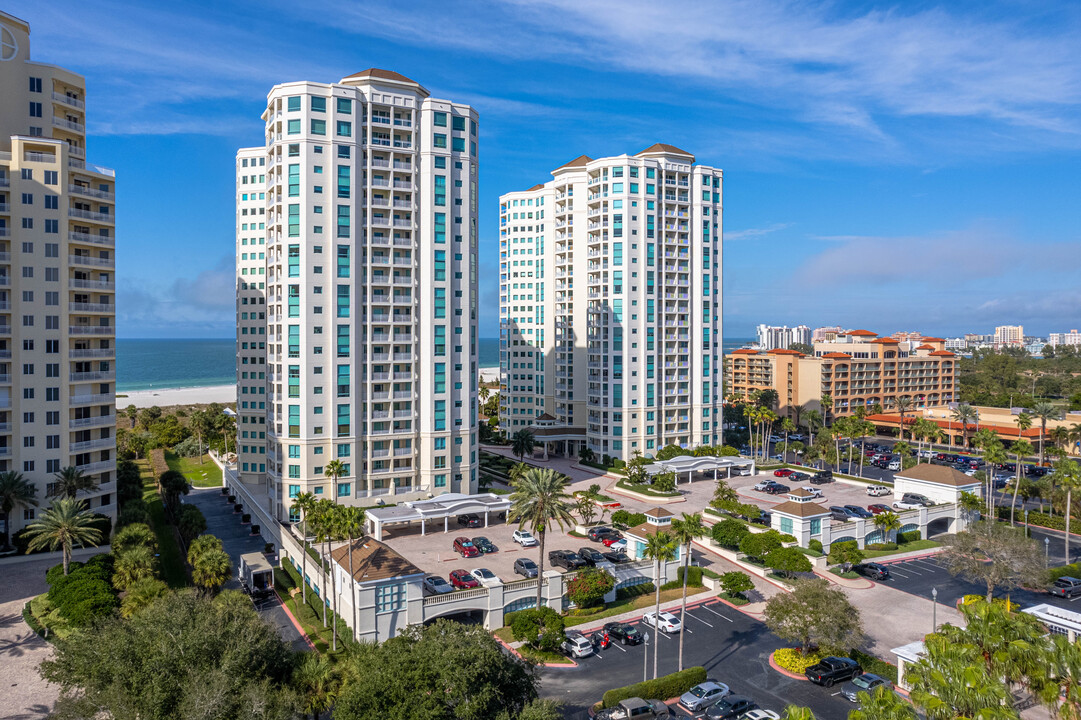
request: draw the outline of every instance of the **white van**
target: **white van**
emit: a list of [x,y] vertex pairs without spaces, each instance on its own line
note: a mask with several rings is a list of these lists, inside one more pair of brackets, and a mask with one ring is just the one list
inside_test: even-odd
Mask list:
[[897,471],[901,470],[901,462],[900,458],[895,458],[889,462],[888,467],[887,465],[888,470],[893,471]]

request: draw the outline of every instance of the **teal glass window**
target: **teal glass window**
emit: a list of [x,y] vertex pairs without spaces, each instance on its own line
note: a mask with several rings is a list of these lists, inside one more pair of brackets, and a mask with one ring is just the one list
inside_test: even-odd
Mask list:
[[311,119],[311,134],[315,135],[324,136],[326,135],[326,121],[321,119]]
[[288,197],[299,197],[300,179],[300,164],[290,164],[288,167]]
[[336,135],[340,137],[352,137],[351,129],[352,123],[348,121],[342,121],[340,120],[336,122]]
[[446,134],[435,133],[434,136],[434,147],[439,148],[447,148],[447,138]]
[[434,306],[435,318],[446,318],[446,288],[434,288]]
[[317,97],[313,96],[311,99],[311,110],[314,112],[326,112],[326,97]]
[[349,246],[339,245],[337,248],[337,277],[342,278],[346,278],[350,277],[350,251]]
[[433,115],[433,124],[438,127],[447,127],[447,114],[444,112],[435,112]]
[[337,198],[350,198],[351,178],[350,173],[352,169],[348,166],[339,166],[337,169]]
[[337,434],[339,437],[349,435],[350,431],[350,405],[346,404],[347,405],[339,405],[337,409]]
[[446,251],[442,250],[436,250],[434,256],[434,280],[438,281],[442,281],[446,280]]
[[446,206],[446,176],[436,175],[434,178],[435,187],[434,192],[434,204],[437,206]]
[[464,131],[465,129],[466,118],[458,116],[452,117],[452,129],[456,131]]
[[337,302],[337,317],[342,318],[346,318],[350,316],[350,288],[346,285],[338,285],[336,298]]
[[348,397],[350,392],[350,369],[349,365],[337,365],[337,397]]
[[301,110],[301,96],[291,96],[287,98],[287,111],[292,112],[297,112]]
[[338,98],[336,101],[337,112],[347,114],[351,114],[352,110],[352,100],[347,98]]
[[452,150],[458,152],[465,152],[465,142],[464,138],[452,138]]

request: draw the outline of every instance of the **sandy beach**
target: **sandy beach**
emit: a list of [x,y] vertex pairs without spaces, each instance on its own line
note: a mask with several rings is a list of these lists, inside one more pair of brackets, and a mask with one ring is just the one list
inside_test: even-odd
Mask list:
[[499,367],[491,367],[487,368],[480,368],[479,371],[481,382],[491,383],[494,382],[499,382]]
[[168,406],[219,403],[224,404],[236,402],[236,385],[213,386],[172,389],[158,389],[131,391],[118,393],[116,404],[118,408],[122,409],[134,404],[137,408],[144,408],[154,406],[164,407]]

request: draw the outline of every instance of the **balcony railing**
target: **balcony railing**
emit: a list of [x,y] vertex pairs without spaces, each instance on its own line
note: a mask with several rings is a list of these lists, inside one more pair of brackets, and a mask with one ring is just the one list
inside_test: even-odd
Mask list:
[[101,438],[88,441],[72,443],[69,446],[69,453],[79,453],[115,447],[115,438]]
[[69,288],[74,289],[106,290],[110,291],[115,290],[115,284],[110,281],[104,281],[86,280],[73,278],[69,280]]
[[77,429],[112,426],[116,424],[116,415],[104,415],[85,418],[77,418],[69,420],[69,429]]
[[110,236],[91,235],[92,234],[69,231],[69,241],[83,243],[112,246],[115,244],[115,239]]
[[111,201],[115,200],[115,194],[109,191],[105,191],[91,187],[87,185],[73,184],[69,184],[69,192],[80,195]]
[[81,382],[107,380],[115,380],[115,371],[109,370],[107,371],[77,372],[70,373],[70,382]]
[[75,466],[76,468],[86,474],[94,473],[115,469],[115,461],[111,460],[95,462]]
[[111,268],[115,267],[115,258],[103,258],[84,255],[68,255],[69,264],[76,265],[94,267],[102,267]]
[[84,109],[85,105],[84,101],[66,95],[61,93],[53,92],[51,97],[54,101],[62,103],[66,105],[80,109]]
[[110,336],[115,335],[115,327],[109,326],[69,326],[69,335],[93,335]]
[[74,208],[69,208],[69,217],[79,218],[97,222],[108,223],[114,223],[114,219],[112,215],[108,213],[93,212]]
[[80,395],[72,396],[69,402],[72,405],[83,405],[107,403],[115,403],[115,395],[110,393],[108,394],[100,394]]

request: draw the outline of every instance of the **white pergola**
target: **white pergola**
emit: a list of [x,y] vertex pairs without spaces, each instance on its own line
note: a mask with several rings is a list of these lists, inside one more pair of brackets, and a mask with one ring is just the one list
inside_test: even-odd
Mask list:
[[420,522],[421,534],[426,535],[427,521],[443,519],[444,533],[449,532],[449,517],[469,512],[484,513],[484,527],[488,526],[490,513],[506,512],[511,506],[510,501],[504,496],[488,493],[473,495],[457,493],[447,493],[430,499],[406,502],[392,507],[373,507],[366,510],[368,534],[377,540],[382,541],[382,533],[384,525]]
[[732,468],[750,468],[751,473],[755,474],[755,463],[753,459],[731,456],[716,457],[712,456],[678,456],[665,460],[657,460],[643,468],[650,477],[667,472],[674,472],[678,481],[680,474],[687,473],[687,482],[691,481],[693,473],[713,471],[713,480],[718,479],[718,470],[725,470],[730,478]]

